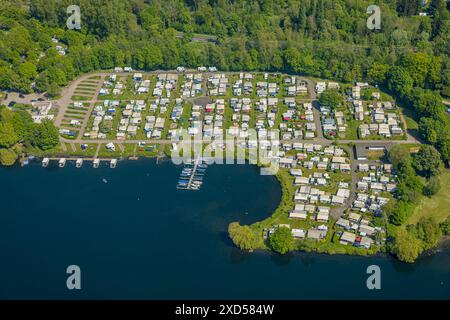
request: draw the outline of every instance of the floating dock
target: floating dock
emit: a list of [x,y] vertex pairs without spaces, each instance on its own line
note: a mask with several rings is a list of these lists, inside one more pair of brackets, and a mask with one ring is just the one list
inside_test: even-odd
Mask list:
[[100,166],[101,161],[105,161],[109,162],[109,165],[112,169],[116,167],[118,162],[118,159],[110,159],[88,158],[64,158],[56,157],[48,158],[50,157],[45,157],[44,159],[43,157],[41,164],[44,168],[49,166],[50,162],[55,161],[59,162],[58,163],[58,167],[63,168],[64,168],[67,163],[67,161],[71,161],[75,162],[76,169],[77,168],[81,168],[86,161],[92,161],[92,164],[94,168],[99,168]]
[[44,158],[42,161],[42,167],[45,167],[43,168],[47,167],[50,161],[50,159],[48,158]]
[[62,159],[59,159],[58,165],[60,168],[64,168],[66,163],[66,159],[64,158],[60,158]]
[[188,190],[199,190],[203,182],[203,177],[206,171],[207,165],[202,163],[202,158],[198,157],[193,164],[186,164],[182,171],[177,185],[177,189]]

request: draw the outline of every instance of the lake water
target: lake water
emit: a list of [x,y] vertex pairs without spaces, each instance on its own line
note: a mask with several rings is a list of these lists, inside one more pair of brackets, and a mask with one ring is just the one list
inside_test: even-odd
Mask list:
[[[94,170],[89,162],[77,170],[72,162],[63,169],[57,168],[55,162],[48,168],[42,168],[36,163],[24,168],[0,168],[0,299],[244,299],[304,299],[353,298],[357,299],[386,298],[450,298],[450,251],[442,251],[435,255],[424,257],[414,264],[403,264],[388,256],[364,257],[338,256],[298,253],[286,256],[280,256],[265,252],[244,253],[234,248],[227,236],[227,227],[230,221],[239,220],[245,224],[266,218],[276,208],[282,194],[275,177],[261,176],[256,167],[248,165],[212,166],[207,169],[204,183],[200,191],[183,191],[175,189],[181,169],[168,161],[157,165],[154,160],[120,161],[116,169],[110,169],[105,165]],[[373,264],[380,265],[382,290],[369,291],[366,286],[366,267]],[[82,289],[70,291],[66,287],[66,268],[70,265],[80,265]]]

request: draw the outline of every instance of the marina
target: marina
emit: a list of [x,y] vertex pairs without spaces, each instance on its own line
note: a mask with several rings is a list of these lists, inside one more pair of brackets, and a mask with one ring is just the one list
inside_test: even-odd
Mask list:
[[203,183],[203,179],[206,171],[207,165],[203,163],[203,159],[200,157],[198,157],[193,164],[189,163],[185,165],[181,172],[177,186],[177,189],[188,190],[195,190],[195,191],[199,190]]

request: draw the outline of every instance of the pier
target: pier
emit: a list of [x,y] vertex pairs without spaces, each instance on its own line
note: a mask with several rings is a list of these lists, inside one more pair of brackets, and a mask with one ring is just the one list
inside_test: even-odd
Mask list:
[[190,190],[199,190],[202,184],[203,184],[203,180],[204,174],[206,170],[207,165],[202,163],[202,158],[198,157],[195,161],[193,165],[191,164],[186,165],[183,169],[178,182],[177,189]]

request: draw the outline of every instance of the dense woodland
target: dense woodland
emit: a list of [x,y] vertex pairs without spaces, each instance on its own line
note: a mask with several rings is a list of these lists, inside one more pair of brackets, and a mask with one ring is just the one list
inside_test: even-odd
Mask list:
[[[430,0],[424,7],[421,0],[240,0],[0,0],[0,89],[28,93],[34,91],[57,95],[60,88],[78,75],[89,71],[127,66],[142,70],[173,69],[181,65],[188,67],[215,66],[220,70],[244,71],[249,70],[280,71],[336,80],[349,83],[364,79],[393,93],[399,102],[411,110],[419,124],[419,131],[424,140],[435,147],[421,150],[420,156],[410,157],[395,149],[390,156],[399,173],[401,182],[397,201],[389,214],[392,225],[405,223],[405,214],[421,193],[432,195],[438,188],[433,169],[440,167],[436,161],[436,156],[448,164],[450,157],[450,132],[449,117],[442,101],[450,98],[450,54],[449,9],[446,0]],[[39,146],[39,140],[33,132],[37,132],[23,112],[13,116],[3,109],[0,120],[8,123],[0,126],[2,158],[9,162],[18,152],[12,152],[19,142]],[[392,251],[400,255],[408,251],[413,256],[428,245],[419,245],[412,254],[411,249],[417,242],[426,243],[421,237],[429,223],[425,222],[425,226],[419,225],[396,238]],[[66,29],[67,5],[78,4],[81,8],[82,28],[79,32]],[[381,7],[382,30],[370,31],[366,26],[368,4],[377,4]],[[55,36],[67,49],[67,55],[59,55],[52,40]],[[50,132],[42,148],[53,145],[55,133],[53,128],[42,130]],[[16,132],[12,141],[8,132]],[[418,14],[426,11],[427,17]]]

